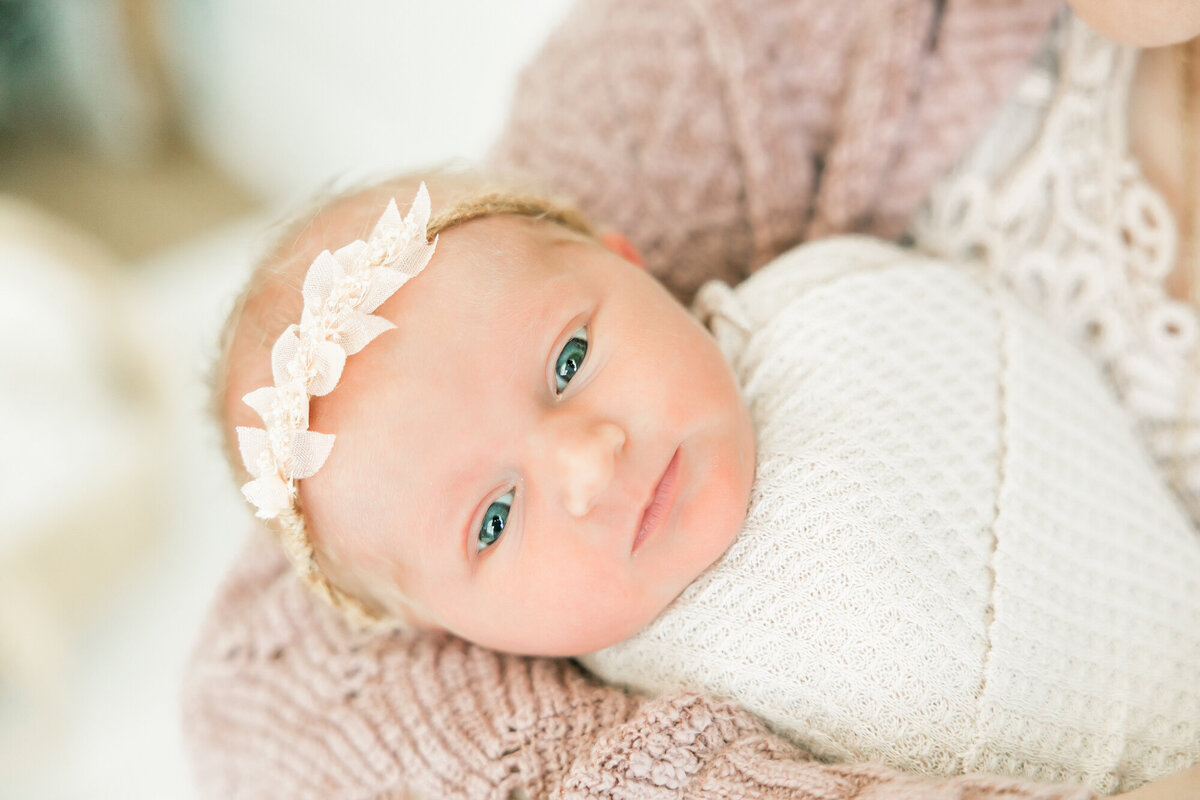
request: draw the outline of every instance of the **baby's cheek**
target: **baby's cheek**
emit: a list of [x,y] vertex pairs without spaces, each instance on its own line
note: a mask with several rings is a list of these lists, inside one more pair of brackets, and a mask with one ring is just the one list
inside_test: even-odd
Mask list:
[[528,615],[532,618],[541,617],[540,629],[556,655],[575,655],[600,649],[633,635],[655,617],[666,604],[631,581],[628,571],[607,568],[595,559],[570,573],[564,571],[546,582],[546,591],[540,592],[538,613]]
[[688,425],[700,414],[707,416],[724,407],[729,391],[728,381],[721,380],[724,365],[697,358],[685,358],[658,372],[651,386],[644,389],[642,397],[648,406],[659,408],[668,423]]

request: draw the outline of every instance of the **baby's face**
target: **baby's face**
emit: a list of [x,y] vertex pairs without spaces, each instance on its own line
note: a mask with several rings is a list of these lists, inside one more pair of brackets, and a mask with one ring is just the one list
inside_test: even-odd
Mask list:
[[1119,43],[1144,47],[1159,47],[1187,41],[1200,34],[1200,6],[1192,0],[1069,0],[1072,10],[1099,33]]
[[443,233],[430,265],[377,311],[398,326],[349,359],[339,388],[313,404],[311,429],[334,433],[338,438],[325,468],[302,484],[303,500],[331,563],[394,612],[401,610],[400,590],[425,621],[487,647],[528,654],[569,655],[595,650],[627,637],[649,622],[732,543],[744,518],[754,467],[753,431],[731,371],[708,333],[647,272],[599,245],[544,222],[494,216]]

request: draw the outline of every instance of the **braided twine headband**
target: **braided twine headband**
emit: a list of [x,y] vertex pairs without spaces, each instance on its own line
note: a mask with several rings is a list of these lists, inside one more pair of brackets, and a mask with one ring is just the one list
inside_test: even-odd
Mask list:
[[334,586],[319,568],[298,500],[297,480],[310,477],[324,465],[336,436],[308,430],[310,399],[328,394],[339,382],[347,356],[358,352],[378,335],[396,326],[372,312],[427,265],[435,250],[437,232],[480,217],[505,214],[550,220],[585,236],[595,236],[579,212],[537,197],[499,192],[479,195],[455,204],[430,223],[431,201],[423,181],[406,216],[401,219],[395,200],[391,200],[366,241],[356,240],[331,253],[326,249],[313,260],[302,283],[303,310],[300,322],[289,326],[274,343],[271,353],[273,384],[247,393],[242,399],[263,419],[264,428],[239,426],[236,430],[241,459],[253,479],[242,486],[242,493],[255,508],[257,517],[274,522],[282,549],[299,576],[319,596],[361,628],[384,621],[356,598]]
[[313,476],[324,465],[336,437],[308,429],[310,399],[328,394],[339,382],[347,356],[358,352],[378,335],[396,326],[372,312],[428,264],[437,242],[428,242],[426,233],[431,207],[428,191],[422,182],[407,216],[401,219],[394,199],[390,201],[366,242],[358,239],[335,251],[324,250],[312,262],[303,280],[303,310],[300,322],[285,329],[271,348],[273,386],[260,387],[242,398],[263,420],[264,428],[237,426],[238,446],[244,465],[254,479],[242,486],[242,494],[257,508],[256,517],[277,521],[279,538],[286,555],[301,577],[317,594],[361,625],[379,621],[360,602],[334,587],[318,568],[297,499],[297,480]]

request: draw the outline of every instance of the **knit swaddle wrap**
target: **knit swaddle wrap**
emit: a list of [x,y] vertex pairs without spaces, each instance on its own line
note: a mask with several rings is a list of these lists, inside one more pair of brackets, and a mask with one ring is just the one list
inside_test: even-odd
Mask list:
[[795,249],[734,290],[711,285],[697,299],[740,380],[756,427],[758,461],[748,518],[732,548],[649,627],[627,641],[579,659],[601,678],[648,693],[691,688],[731,697],[821,758],[888,763],[902,769],[945,775],[979,771],[1085,784],[1102,793],[1126,788],[1200,761],[1200,540],[1141,450],[1126,418],[1090,362],[1005,292],[968,268],[944,266],[865,239],[841,239]]

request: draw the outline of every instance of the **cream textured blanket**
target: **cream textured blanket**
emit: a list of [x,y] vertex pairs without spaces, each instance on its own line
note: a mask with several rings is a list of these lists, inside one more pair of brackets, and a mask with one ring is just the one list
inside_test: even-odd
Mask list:
[[1200,761],[1200,539],[1135,439],[1129,421],[1088,359],[980,273],[931,261],[867,239],[838,239],[793,250],[734,290],[710,283],[696,300],[738,375],[758,431],[757,475],[746,525],[732,548],[649,627],[630,640],[579,660],[604,679],[648,693],[690,687],[731,697],[822,758],[876,762],[941,775],[978,771],[1081,783],[1109,793]]

